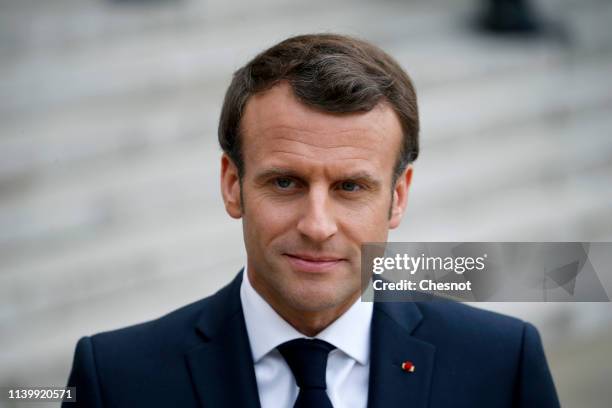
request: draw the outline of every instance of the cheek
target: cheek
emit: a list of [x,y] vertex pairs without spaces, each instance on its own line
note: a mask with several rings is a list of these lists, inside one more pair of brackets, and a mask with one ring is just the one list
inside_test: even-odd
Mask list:
[[262,244],[268,243],[292,228],[296,224],[296,220],[299,215],[299,210],[296,205],[289,203],[280,204],[268,199],[264,196],[252,195],[253,197],[245,198],[245,205],[243,217],[243,221],[249,233]]
[[350,219],[342,223],[342,229],[351,241],[358,242],[360,245],[364,242],[381,242],[385,241],[388,233],[388,229],[387,216],[383,218],[379,217],[366,219],[365,217]]
[[390,200],[379,197],[357,208],[344,208],[340,213],[340,217],[339,221],[347,235],[349,235],[353,241],[364,242],[380,242],[385,241],[388,234],[389,224],[388,211],[389,213]]

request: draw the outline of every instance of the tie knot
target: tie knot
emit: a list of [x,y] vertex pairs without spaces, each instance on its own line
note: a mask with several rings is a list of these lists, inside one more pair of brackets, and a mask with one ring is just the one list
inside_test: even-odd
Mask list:
[[277,347],[289,366],[295,378],[297,385],[302,389],[309,388],[326,389],[326,382],[325,378],[328,355],[331,350],[336,348],[332,345],[322,340],[316,339],[297,339],[282,344]]

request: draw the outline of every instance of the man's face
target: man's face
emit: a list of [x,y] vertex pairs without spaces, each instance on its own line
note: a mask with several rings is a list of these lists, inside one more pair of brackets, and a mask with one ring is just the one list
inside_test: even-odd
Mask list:
[[[400,122],[391,107],[382,103],[368,113],[332,114],[315,110],[299,102],[287,83],[282,83],[249,99],[241,122],[244,175],[240,186],[235,166],[226,155],[222,160],[222,189],[228,214],[236,218],[242,217],[249,277],[254,287],[277,311],[312,312],[347,308],[358,298],[361,286],[360,271],[360,245],[365,242],[386,242],[389,228],[398,226],[406,201],[406,195],[411,173],[410,167],[392,187],[392,174],[402,139]],[[244,202],[240,202],[240,188]]]

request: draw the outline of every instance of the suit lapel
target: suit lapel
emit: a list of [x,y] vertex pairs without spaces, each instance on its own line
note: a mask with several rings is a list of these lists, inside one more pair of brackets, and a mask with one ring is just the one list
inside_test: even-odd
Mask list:
[[[414,408],[423,408],[428,406],[431,379],[433,370],[435,347],[431,344],[415,338],[411,334],[422,318],[420,311],[414,303],[375,303],[372,325],[368,408],[376,408],[404,406]],[[404,361],[411,361],[415,367],[415,372],[405,372],[401,366]]]
[[[202,343],[187,353],[186,357],[195,391],[203,408],[233,406],[251,408],[260,408],[259,399],[251,351],[243,315],[239,292],[242,276],[241,272],[229,285],[208,299],[196,327],[203,339]],[[372,324],[368,408],[407,406],[414,408],[425,408],[428,404],[434,361],[435,347],[431,344],[418,339],[411,335],[423,317],[414,303],[392,303],[375,303]],[[413,373],[402,371],[401,364],[405,361],[413,362],[415,369]]]
[[259,399],[251,351],[242,311],[239,292],[242,272],[229,285],[210,298],[208,303],[203,308],[203,312],[196,328],[204,339],[204,343],[188,352],[186,357],[195,390],[202,407],[233,407],[260,408]]

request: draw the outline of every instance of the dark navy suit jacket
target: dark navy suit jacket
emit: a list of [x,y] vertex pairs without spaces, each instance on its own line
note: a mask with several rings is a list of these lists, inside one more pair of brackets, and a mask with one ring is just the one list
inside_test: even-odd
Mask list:
[[[559,403],[537,330],[531,325],[516,319],[449,301],[405,303],[375,303],[372,323],[370,375],[367,407],[456,408],[558,407]],[[232,282],[214,295],[184,307],[156,320],[135,326],[82,338],[78,343],[68,384],[77,387],[77,403],[64,403],[63,407],[182,407],[186,408],[245,407],[260,407],[252,357],[244,321],[239,293],[241,278],[240,273]],[[401,363],[410,360],[415,366],[415,372],[402,371]]]

